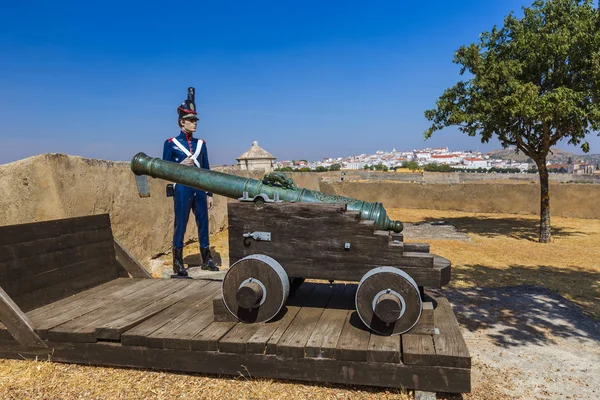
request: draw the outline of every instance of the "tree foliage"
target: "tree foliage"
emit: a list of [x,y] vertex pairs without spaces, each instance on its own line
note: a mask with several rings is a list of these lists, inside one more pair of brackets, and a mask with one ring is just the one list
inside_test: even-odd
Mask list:
[[589,152],[589,145],[585,138],[590,132],[597,132],[600,128],[600,17],[591,0],[535,0],[531,7],[523,9],[524,15],[520,20],[511,12],[504,20],[503,26],[481,34],[479,42],[462,47],[455,53],[453,62],[461,66],[460,75],[468,74],[468,78],[445,90],[436,103],[437,108],[425,111],[425,116],[432,124],[425,133],[426,138],[447,126],[458,126],[459,130],[471,136],[480,136],[483,143],[496,136],[504,147],[514,146],[532,159],[538,167],[541,187],[540,228],[540,242],[550,242],[550,223],[547,160],[550,148],[562,140],[581,147],[584,152]]
[[449,165],[445,164],[431,163],[429,163],[423,166],[423,170],[427,172],[454,172],[455,170],[454,168]]
[[414,161],[410,161],[403,163],[403,167],[406,168],[407,168],[411,171],[416,171],[420,169],[418,162]]

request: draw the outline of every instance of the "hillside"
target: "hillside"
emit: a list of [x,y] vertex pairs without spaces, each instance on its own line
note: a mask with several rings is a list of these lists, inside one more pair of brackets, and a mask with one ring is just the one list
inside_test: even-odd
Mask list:
[[[600,154],[594,154],[578,155],[571,152],[562,150],[554,147],[548,157],[548,161],[555,163],[562,163],[567,164],[570,158],[573,161],[583,161],[595,164],[600,163]],[[531,162],[528,156],[519,151],[515,152],[515,147],[509,147],[511,148],[489,151],[486,155],[494,159],[512,160],[518,162]]]

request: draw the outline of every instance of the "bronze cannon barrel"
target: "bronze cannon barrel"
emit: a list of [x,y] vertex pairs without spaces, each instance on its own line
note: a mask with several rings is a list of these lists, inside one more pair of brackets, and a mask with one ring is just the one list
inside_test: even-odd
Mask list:
[[211,170],[188,166],[147,156],[144,152],[140,152],[134,156],[131,162],[131,170],[137,175],[146,175],[210,192],[234,199],[241,198],[246,191],[251,198],[263,193],[273,199],[276,193],[280,200],[291,202],[331,203],[345,203],[348,210],[359,211],[361,220],[373,220],[377,228],[381,230],[390,230],[400,233],[403,229],[403,222],[390,220],[382,204],[378,202],[371,203],[352,198],[328,194],[318,191],[301,188],[289,188],[267,185],[260,180],[233,175]]

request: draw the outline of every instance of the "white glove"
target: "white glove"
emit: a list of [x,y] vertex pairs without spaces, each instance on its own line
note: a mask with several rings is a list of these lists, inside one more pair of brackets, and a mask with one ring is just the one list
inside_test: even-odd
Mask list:
[[193,166],[194,164],[194,160],[190,157],[186,157],[185,159],[180,162],[180,164],[186,165],[189,166]]

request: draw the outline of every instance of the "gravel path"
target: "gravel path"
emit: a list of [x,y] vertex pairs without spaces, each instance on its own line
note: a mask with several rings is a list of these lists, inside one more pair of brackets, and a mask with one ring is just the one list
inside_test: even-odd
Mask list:
[[404,223],[403,235],[407,239],[417,239],[421,240],[436,239],[444,239],[464,241],[471,241],[470,237],[466,234],[458,231],[456,227],[444,221],[439,221],[416,223]]
[[515,287],[459,289],[447,289],[443,291],[452,304],[473,360],[473,388],[480,398],[486,398],[485,393],[489,390],[490,398],[549,399],[600,399],[600,323],[584,315],[578,307],[561,296],[543,287],[527,286]]

